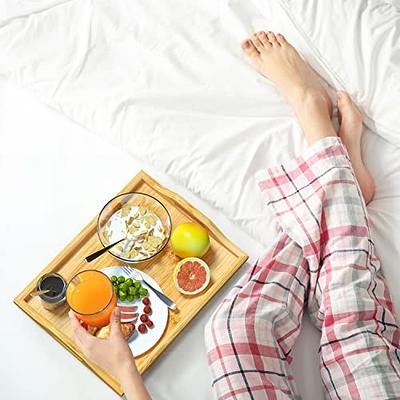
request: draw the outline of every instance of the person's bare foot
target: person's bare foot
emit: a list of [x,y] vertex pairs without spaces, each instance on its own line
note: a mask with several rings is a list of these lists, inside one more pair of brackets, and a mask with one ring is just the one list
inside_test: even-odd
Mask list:
[[[310,145],[325,136],[337,136],[330,120],[332,109],[332,103],[326,91],[318,79],[315,73],[304,61],[294,47],[287,42],[283,35],[261,31],[254,34],[242,42],[241,47],[254,65],[257,71],[275,83],[285,96],[294,109],[308,141]],[[313,118],[309,118],[312,113]]]
[[375,187],[374,182],[362,160],[361,151],[361,139],[363,127],[362,115],[354,105],[349,95],[343,91],[338,91],[337,95],[338,101],[339,123],[340,121],[339,135],[348,152],[357,180],[359,184],[366,204],[368,204],[373,198],[375,191]]

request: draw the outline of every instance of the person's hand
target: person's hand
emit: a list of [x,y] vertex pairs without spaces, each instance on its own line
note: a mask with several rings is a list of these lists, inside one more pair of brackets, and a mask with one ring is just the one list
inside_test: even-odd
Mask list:
[[133,355],[130,348],[121,331],[120,320],[120,311],[117,306],[112,313],[110,324],[111,326],[111,332],[108,339],[100,339],[89,334],[82,326],[71,309],[69,313],[73,330],[74,340],[85,356],[92,362],[107,371],[117,379],[123,389],[128,400],[152,400],[137,369]]
[[75,314],[70,309],[69,314],[73,330],[74,340],[83,353],[90,361],[107,371],[120,381],[122,376],[127,370],[131,373],[137,371],[133,355],[129,346],[122,334],[120,326],[120,311],[117,306],[113,311],[110,322],[111,328],[111,332],[109,338],[105,339],[100,339],[89,334],[81,325]]

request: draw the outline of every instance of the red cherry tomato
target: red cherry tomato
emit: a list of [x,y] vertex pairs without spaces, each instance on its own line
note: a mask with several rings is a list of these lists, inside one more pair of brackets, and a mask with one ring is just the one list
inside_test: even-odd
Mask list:
[[143,322],[146,322],[148,319],[147,315],[143,314],[140,316],[140,320]]
[[145,312],[143,313],[150,314],[152,313],[152,308],[149,306],[145,306],[143,310]]
[[146,333],[147,329],[146,325],[142,323],[142,324],[139,325],[138,330],[139,332],[143,334],[144,333]]
[[150,301],[148,297],[144,297],[146,298],[143,298],[142,303],[143,301],[143,304],[147,306],[150,305]]
[[148,328],[152,328],[154,325],[154,324],[149,318],[146,322],[146,324]]

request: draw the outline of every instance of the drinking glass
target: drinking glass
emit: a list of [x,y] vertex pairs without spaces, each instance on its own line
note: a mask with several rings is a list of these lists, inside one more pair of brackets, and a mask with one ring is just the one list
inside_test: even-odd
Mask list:
[[85,270],[75,275],[68,284],[66,293],[67,303],[81,321],[91,326],[100,327],[106,326],[110,320],[111,314],[117,303],[115,292],[110,279],[103,272],[96,270]]

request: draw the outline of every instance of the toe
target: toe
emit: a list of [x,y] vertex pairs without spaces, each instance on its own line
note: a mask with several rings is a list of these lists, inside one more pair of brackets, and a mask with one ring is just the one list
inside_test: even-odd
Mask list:
[[253,44],[258,51],[259,52],[261,52],[264,48],[263,44],[258,37],[258,33],[253,33],[251,37],[251,40]]
[[245,39],[241,44],[241,48],[250,59],[254,60],[259,56],[259,52],[258,51],[251,40],[249,39]]
[[262,31],[257,34],[258,38],[262,43],[265,48],[270,48],[271,46],[271,44],[268,39],[267,34],[263,31]]
[[286,44],[287,44],[286,38],[281,34],[279,32],[276,36],[276,38],[279,44],[282,46]]
[[270,31],[268,31],[267,34],[268,39],[270,43],[274,46],[278,46],[280,45],[274,33]]

